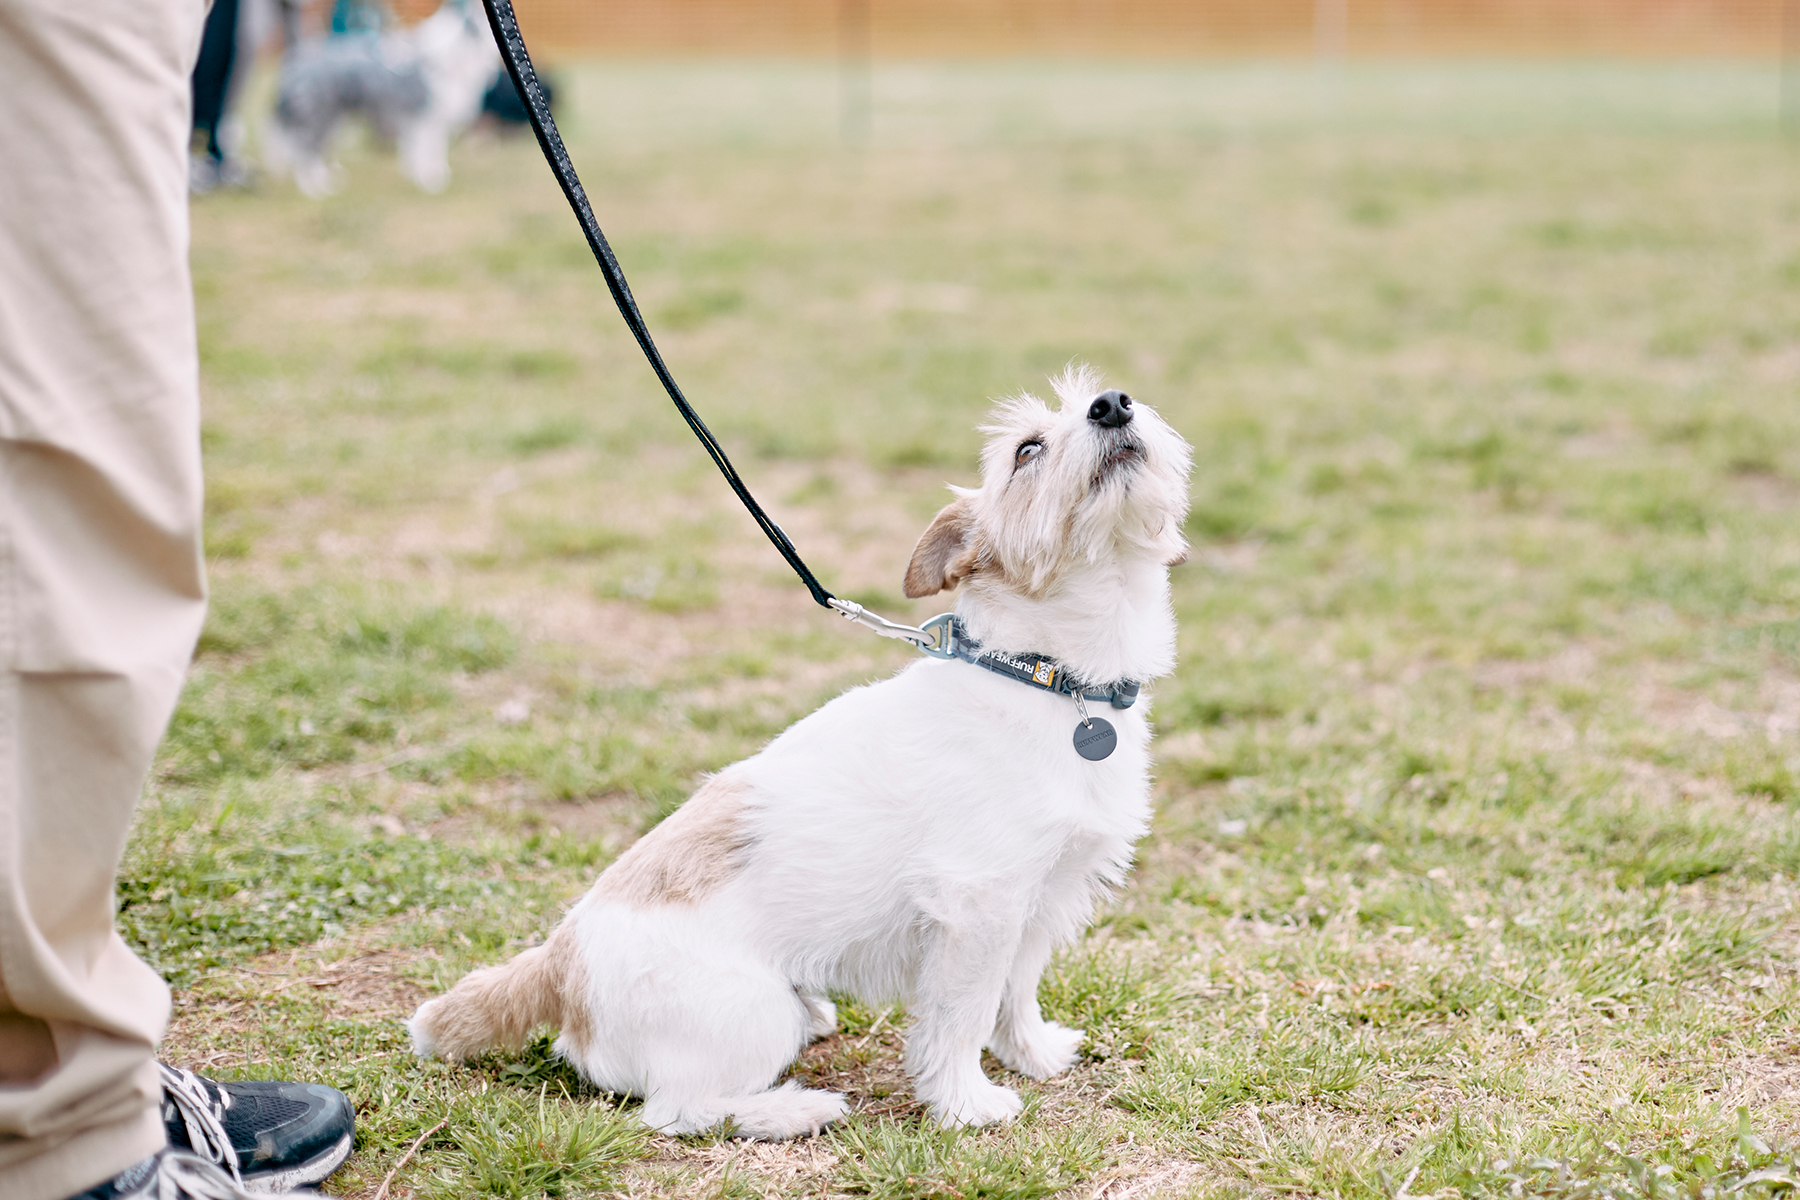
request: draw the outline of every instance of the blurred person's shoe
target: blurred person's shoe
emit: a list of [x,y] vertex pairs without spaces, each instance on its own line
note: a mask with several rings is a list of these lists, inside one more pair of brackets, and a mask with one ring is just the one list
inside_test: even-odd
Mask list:
[[255,183],[255,175],[251,167],[241,158],[234,155],[228,155],[217,163],[216,172],[216,183],[218,187],[242,190],[252,188]]
[[[74,1196],[69,1200],[267,1200],[268,1192],[253,1193],[217,1166],[187,1151],[167,1147],[128,1168],[112,1178]],[[283,1193],[297,1200],[318,1200],[312,1193]]]
[[203,152],[190,154],[189,167],[190,192],[199,195],[223,188],[244,190],[251,188],[255,182],[254,172],[242,159],[232,156],[216,159]]
[[205,153],[191,153],[189,160],[189,179],[190,191],[194,194],[206,194],[215,189],[220,183],[218,162]]
[[258,1193],[278,1192],[319,1184],[344,1162],[353,1148],[354,1110],[344,1093],[324,1085],[274,1081],[224,1082],[207,1079],[187,1070],[160,1063],[164,1087],[162,1112],[171,1147],[198,1155],[239,1180],[246,1191]]

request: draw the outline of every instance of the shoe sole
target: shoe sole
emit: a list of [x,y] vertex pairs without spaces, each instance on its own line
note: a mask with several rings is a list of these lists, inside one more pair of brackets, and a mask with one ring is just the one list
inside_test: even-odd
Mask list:
[[346,1133],[336,1144],[312,1158],[301,1163],[277,1169],[243,1173],[242,1185],[246,1191],[257,1193],[281,1193],[304,1187],[313,1187],[325,1180],[347,1160],[353,1146],[353,1133]]

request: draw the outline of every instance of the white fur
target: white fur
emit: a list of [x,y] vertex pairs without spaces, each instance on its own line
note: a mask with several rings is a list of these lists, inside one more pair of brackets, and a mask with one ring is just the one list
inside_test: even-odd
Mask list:
[[[1073,1064],[1083,1035],[1042,1018],[1037,982],[1054,949],[1080,936],[1098,898],[1123,881],[1150,814],[1148,697],[1123,712],[1092,704],[1119,732],[1116,752],[1094,763],[1074,752],[1075,703],[961,661],[918,660],[889,679],[839,696],[718,777],[743,798],[744,846],[729,877],[699,900],[644,906],[623,902],[599,884],[568,913],[586,975],[581,1004],[593,1025],[581,1046],[562,1036],[557,1047],[583,1075],[604,1089],[644,1096],[644,1121],[665,1132],[695,1132],[729,1119],[743,1136],[781,1137],[813,1132],[846,1111],[840,1094],[772,1085],[808,1041],[836,1027],[826,991],[905,1003],[911,1018],[904,1060],[918,1096],[943,1125],[982,1125],[1019,1114],[1018,1094],[987,1079],[980,1065],[984,1046],[1019,1074],[1046,1079]],[[1057,382],[1061,411],[1024,397],[1003,407],[984,459],[984,487],[959,494],[990,560],[974,564],[957,611],[989,648],[1053,655],[1090,682],[1152,679],[1173,669],[1175,638],[1165,563],[1180,556],[1189,448],[1142,404],[1127,431],[1104,430],[1085,418],[1099,379],[1074,369]],[[1096,471],[1123,432],[1142,447],[1142,459],[1096,482]],[[433,1051],[438,999],[408,1023],[420,1054]],[[1046,447],[1029,466],[1013,469],[1019,441],[1032,436]]]
[[449,143],[480,115],[483,96],[500,68],[501,59],[490,30],[475,6],[446,4],[410,32],[431,89],[431,103],[420,119],[400,130],[396,147],[405,173],[426,192],[442,192],[451,178],[447,155]]
[[[403,171],[421,191],[441,193],[450,181],[448,145],[480,115],[483,96],[501,68],[500,54],[477,5],[461,0],[448,1],[414,28],[379,35],[379,56],[332,53],[341,44],[331,39],[311,41],[283,62],[279,87],[284,97],[291,88],[313,87],[324,94],[306,107],[304,117],[289,115],[280,103],[264,130],[264,163],[273,173],[292,173],[299,191],[316,198],[337,191],[343,171],[330,157],[330,145],[340,124],[358,111],[370,120],[379,134],[392,139]],[[418,109],[398,100],[392,81],[407,74],[423,84],[424,102]],[[363,86],[346,86],[345,73],[362,76]]]

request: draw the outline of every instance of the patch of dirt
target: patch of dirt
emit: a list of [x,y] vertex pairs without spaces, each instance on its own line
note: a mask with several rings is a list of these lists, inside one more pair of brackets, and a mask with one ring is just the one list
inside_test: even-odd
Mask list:
[[716,616],[661,614],[629,601],[603,599],[587,589],[522,589],[509,590],[486,605],[488,611],[513,627],[522,628],[532,640],[591,649],[597,665],[610,672],[652,680],[663,678],[692,656],[714,650],[702,634],[719,620]]
[[656,1155],[632,1168],[616,1195],[671,1200],[728,1195],[727,1181],[750,1185],[764,1195],[827,1194],[831,1190],[828,1181],[839,1159],[820,1138],[804,1138],[775,1143],[728,1140],[695,1146],[668,1137],[655,1139]]
[[871,1115],[907,1116],[924,1113],[924,1108],[913,1096],[910,1083],[902,1067],[903,1038],[890,1013],[882,1013],[868,1032],[855,1036],[839,1033],[817,1040],[804,1051],[788,1073],[805,1086],[843,1092],[855,1112]]
[[1127,1159],[1095,1179],[1069,1193],[1084,1200],[1149,1200],[1153,1197],[1184,1195],[1190,1193],[1209,1173],[1196,1162],[1146,1150]]
[[1640,440],[1636,432],[1628,427],[1615,426],[1572,436],[1564,440],[1561,449],[1564,457],[1572,459],[1587,459],[1613,457],[1636,447]]
[[1789,345],[1757,356],[1749,364],[1752,377],[1768,383],[1784,383],[1800,379],[1800,346]]
[[159,1052],[166,1060],[196,1070],[242,1068],[265,1053],[255,1040],[267,1021],[265,1006],[274,997],[291,994],[317,998],[332,1018],[372,1023],[406,1017],[428,996],[429,988],[415,977],[414,964],[440,957],[435,950],[375,948],[387,941],[385,923],[359,931],[353,941],[319,943],[296,950],[270,954],[208,976],[200,985],[177,996],[169,1027]]
[[1753,686],[1729,689],[1721,694],[1726,703],[1646,673],[1636,690],[1635,707],[1657,729],[1725,741],[1752,734],[1760,734],[1772,745],[1800,734],[1800,680],[1785,671],[1771,668],[1760,672]]
[[404,968],[417,960],[435,956],[435,952],[383,951],[354,953],[301,978],[300,984],[329,999],[331,1011],[335,1017],[356,1017],[365,1019],[408,1016],[427,996],[428,989],[416,979],[410,978]]
[[554,837],[568,837],[584,841],[600,841],[613,854],[621,853],[640,836],[652,804],[639,797],[624,793],[615,793],[582,801],[545,801],[521,799],[516,795],[496,794],[480,805],[431,823],[424,832],[433,839],[458,844],[476,844],[499,823],[515,822],[531,831],[544,830]]
[[1574,643],[1550,657],[1530,660],[1487,660],[1477,664],[1471,674],[1476,687],[1514,693],[1527,687],[1548,684],[1581,685],[1593,680],[1599,659],[1598,648],[1580,643]]
[[1754,471],[1736,475],[1731,482],[1731,492],[1742,499],[1753,509],[1767,513],[1790,511],[1800,506],[1800,485],[1778,474],[1765,471]]
[[1724,1084],[1716,1097],[1722,1112],[1731,1112],[1740,1107],[1747,1107],[1758,1116],[1757,1131],[1773,1146],[1792,1146],[1800,1141],[1800,1046],[1788,1044],[1759,1055],[1739,1057],[1726,1061],[1719,1071]]

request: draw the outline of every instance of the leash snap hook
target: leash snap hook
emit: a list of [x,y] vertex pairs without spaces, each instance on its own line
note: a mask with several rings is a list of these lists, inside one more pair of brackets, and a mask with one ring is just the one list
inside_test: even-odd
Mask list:
[[827,605],[847,619],[883,636],[910,642],[921,649],[926,649],[936,639],[924,629],[888,620],[870,611],[859,603],[831,596],[827,601]]
[[942,659],[952,659],[956,657],[953,627],[954,613],[941,613],[923,622],[920,628],[930,636],[931,641],[918,644],[918,649],[930,657]]

